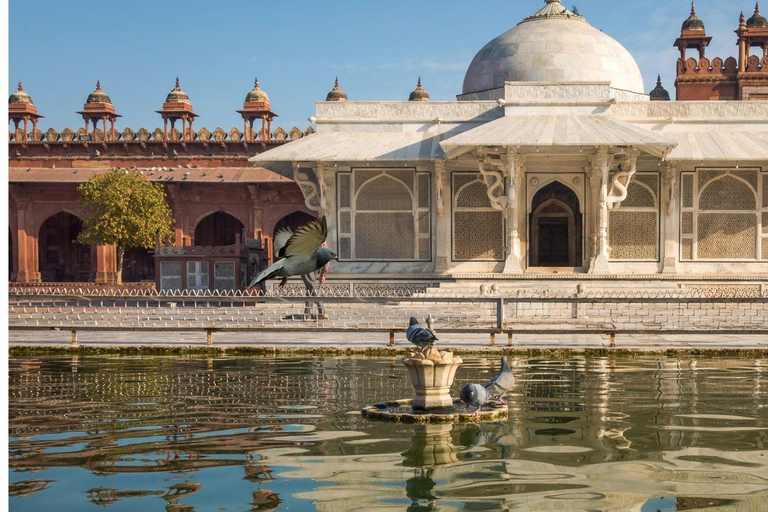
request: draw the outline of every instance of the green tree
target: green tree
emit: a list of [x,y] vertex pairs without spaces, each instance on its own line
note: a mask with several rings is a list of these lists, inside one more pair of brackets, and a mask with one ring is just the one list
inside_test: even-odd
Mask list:
[[154,248],[156,233],[163,240],[172,240],[174,221],[171,210],[167,203],[163,185],[154,183],[138,171],[115,168],[106,173],[98,175],[78,187],[78,191],[85,206],[82,231],[77,238],[77,243],[115,245],[117,250],[117,282],[121,285],[124,254],[127,248]]

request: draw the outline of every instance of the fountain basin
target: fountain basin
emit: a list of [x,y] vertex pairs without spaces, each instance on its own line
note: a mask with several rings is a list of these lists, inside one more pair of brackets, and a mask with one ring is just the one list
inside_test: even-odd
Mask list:
[[441,352],[431,347],[425,355],[416,351],[402,361],[408,371],[413,390],[412,408],[416,410],[422,409],[427,410],[444,407],[449,407],[453,405],[453,400],[449,394],[458,366],[464,362],[460,357],[454,357],[451,352]]
[[431,423],[472,423],[504,420],[508,418],[508,406],[496,403],[483,405],[477,414],[473,415],[461,401],[457,400],[448,406],[432,408],[428,410],[414,408],[412,399],[403,399],[392,401],[384,401],[364,406],[362,410],[362,416],[371,419],[376,419],[400,423],[426,424]]

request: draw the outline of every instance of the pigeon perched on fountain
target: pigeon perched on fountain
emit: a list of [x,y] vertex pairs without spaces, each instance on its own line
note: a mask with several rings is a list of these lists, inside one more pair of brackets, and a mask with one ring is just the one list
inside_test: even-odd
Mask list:
[[250,284],[251,288],[268,279],[282,277],[281,286],[285,284],[288,277],[299,276],[313,272],[321,268],[332,260],[338,259],[336,252],[330,249],[321,247],[327,236],[327,222],[325,216],[321,219],[314,219],[293,232],[286,228],[279,231],[275,237],[275,251],[280,259],[255,277]]
[[509,366],[506,356],[502,356],[501,361],[501,370],[484,386],[488,394],[488,400],[497,400],[506,406],[507,402],[502,397],[514,386],[515,378]]
[[415,317],[411,317],[409,326],[406,332],[406,339],[418,347],[423,356],[423,354],[425,349],[432,346],[438,339],[435,334],[429,326],[420,323]]
[[488,400],[488,393],[485,387],[479,384],[471,383],[463,387],[460,392],[460,400],[468,407],[475,407],[475,409],[472,413],[473,416],[478,414],[481,408]]

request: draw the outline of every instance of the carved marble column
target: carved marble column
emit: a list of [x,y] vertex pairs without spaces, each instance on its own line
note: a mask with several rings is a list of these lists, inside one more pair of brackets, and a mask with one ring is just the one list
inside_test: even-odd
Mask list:
[[661,194],[662,235],[662,274],[678,274],[676,264],[679,251],[679,239],[680,221],[678,193],[678,171],[672,163],[664,162],[661,168],[662,187]]
[[507,251],[504,269],[504,274],[519,274],[523,273],[522,264],[522,256],[520,243],[519,222],[519,217],[518,213],[521,206],[519,203],[519,192],[522,188],[522,159],[517,148],[510,148],[507,153],[505,165],[507,176],[507,202],[506,206],[507,230]]
[[608,261],[609,257],[608,238],[608,177],[609,165],[607,147],[601,147],[593,160],[592,173],[592,177],[593,191],[597,192],[596,196],[598,200],[596,220],[595,249],[590,264],[589,273],[600,274],[605,274],[609,273],[609,268]]
[[446,162],[443,160],[434,160],[434,172],[433,176],[434,184],[435,209],[436,213],[435,228],[433,232],[435,237],[435,273],[447,273],[450,267],[451,255],[452,224],[450,214],[450,207],[452,200],[449,183],[449,176],[446,170]]

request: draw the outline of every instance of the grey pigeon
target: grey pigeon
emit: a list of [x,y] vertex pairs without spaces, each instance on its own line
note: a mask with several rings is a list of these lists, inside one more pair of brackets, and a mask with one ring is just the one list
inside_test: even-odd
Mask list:
[[249,285],[253,287],[266,280],[278,277],[284,278],[283,284],[288,277],[304,275],[313,272],[325,266],[328,262],[337,258],[337,254],[331,249],[321,247],[327,236],[327,222],[325,216],[321,219],[315,219],[293,232],[286,228],[276,234],[274,242],[277,257],[281,258],[272,265],[257,275]]
[[508,364],[506,356],[502,356],[501,361],[501,370],[484,386],[488,393],[489,400],[499,400],[501,403],[506,405],[506,401],[502,397],[514,386],[515,378]]
[[475,411],[471,414],[476,415],[480,409],[488,400],[488,393],[482,385],[474,383],[470,383],[463,387],[460,392],[460,399],[467,407],[476,407]]
[[425,325],[419,323],[419,322],[415,317],[411,317],[409,326],[406,333],[406,339],[418,347],[422,353],[426,347],[428,347],[438,340],[433,331]]

